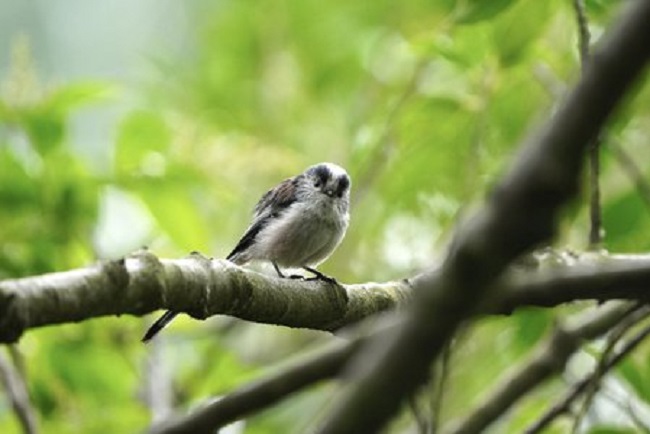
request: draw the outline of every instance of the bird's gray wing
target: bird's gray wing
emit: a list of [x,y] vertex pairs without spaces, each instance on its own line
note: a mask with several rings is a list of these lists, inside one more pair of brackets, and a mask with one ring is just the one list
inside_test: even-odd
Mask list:
[[297,185],[300,176],[284,180],[274,188],[266,192],[257,203],[254,209],[254,220],[267,214],[272,214],[280,211],[288,207],[295,202]]
[[228,260],[232,260],[239,254],[243,252],[253,244],[257,235],[272,219],[277,218],[278,215],[296,201],[296,185],[299,177],[294,177],[285,180],[272,189],[266,192],[257,203],[254,209],[254,216],[253,221],[231,253],[227,257]]

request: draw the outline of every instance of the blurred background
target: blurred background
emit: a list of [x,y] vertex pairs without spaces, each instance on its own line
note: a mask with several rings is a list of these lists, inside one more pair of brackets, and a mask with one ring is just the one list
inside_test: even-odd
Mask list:
[[[570,1],[548,0],[353,2],[339,0],[223,1],[117,0],[109,2],[4,0],[0,8],[0,280],[85,266],[98,259],[122,257],[145,245],[161,257],[180,257],[193,250],[224,258],[246,228],[254,205],[267,188],[317,162],[330,160],[347,168],[353,180],[351,225],[345,241],[320,269],[346,283],[400,279],[432,265],[443,256],[453,225],[486,196],[506,167],[524,133],[547,115],[579,73],[575,17]],[[147,347],[139,341],[151,318],[109,318],[30,331],[11,352],[12,360],[26,380],[42,433],[136,432],[175,409],[184,410],[257,377],[306,347],[332,338],[326,333],[250,324],[222,317],[199,323],[183,316]],[[642,86],[618,115],[607,134],[602,175],[606,248],[619,252],[645,251],[650,247],[649,209],[630,165],[648,160],[650,121],[648,86]],[[506,318],[484,319],[460,339],[441,415],[446,420],[467,409],[505,368],[519,361],[542,336],[556,316],[572,307],[555,311],[525,310]],[[303,394],[233,427],[233,433],[302,432],[327,401],[333,384]],[[618,371],[616,385],[640,408],[650,400],[650,348],[646,345]],[[557,246],[581,250],[587,245],[588,227],[585,200],[565,211]],[[537,393],[498,427],[499,432],[517,432],[535,417],[563,383],[559,379]],[[586,2],[594,41],[614,17],[620,2],[590,0]],[[0,433],[21,432],[5,394],[0,397]],[[393,432],[410,432],[415,423],[407,412],[390,427]],[[602,411],[591,420],[630,424],[628,416]],[[647,178],[647,164],[635,168]],[[618,153],[632,157],[626,166]]]

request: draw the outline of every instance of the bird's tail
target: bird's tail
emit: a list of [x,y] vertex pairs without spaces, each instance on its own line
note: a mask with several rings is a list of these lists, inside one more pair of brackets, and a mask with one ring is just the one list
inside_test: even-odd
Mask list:
[[168,310],[159,318],[154,322],[146,332],[143,338],[142,337],[142,342],[147,342],[153,338],[156,334],[175,318],[178,312],[170,311]]

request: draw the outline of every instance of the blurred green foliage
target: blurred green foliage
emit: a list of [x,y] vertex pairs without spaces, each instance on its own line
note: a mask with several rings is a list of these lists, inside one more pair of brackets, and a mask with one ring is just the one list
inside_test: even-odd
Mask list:
[[[218,257],[224,257],[246,227],[253,205],[268,187],[318,161],[331,160],[346,166],[353,178],[353,216],[347,239],[322,269],[345,282],[394,279],[414,273],[441,258],[454,223],[487,194],[505,169],[523,135],[546,115],[579,74],[575,21],[570,2],[548,0],[358,2],[301,0],[251,2],[223,0],[187,6],[197,38],[186,59],[158,59],[146,85],[80,80],[54,84],[39,76],[27,43],[19,42],[2,83],[0,103],[0,279],[81,267],[99,258],[122,256],[145,244],[159,255],[177,257],[196,249]],[[302,348],[329,338],[325,334],[245,324],[218,318],[202,325],[182,318],[161,336],[160,348],[142,347],[139,339],[146,322],[133,318],[113,318],[32,331],[21,340],[30,392],[44,432],[135,432],[151,422],[145,392],[147,381],[169,381],[174,403],[184,409],[210,396],[224,394]],[[557,312],[525,309],[508,318],[485,319],[458,339],[442,413],[444,421],[460,414],[506,369],[521,360],[548,330]],[[640,252],[650,247],[649,206],[637,192],[626,171],[605,148],[602,177],[606,247],[615,251]],[[70,125],[74,118],[98,105],[115,105],[127,99],[140,101],[126,111],[107,140],[109,161],[91,161],[74,150],[84,145],[71,142]],[[326,401],[330,387],[320,387],[246,421],[246,433],[301,432]],[[605,140],[618,142],[637,162],[648,161],[650,121],[648,86],[642,86],[617,118]],[[647,344],[619,368],[617,380],[630,390],[629,400],[650,404],[648,350]],[[499,432],[521,432],[558,394],[563,382],[555,381],[532,396],[499,426]],[[557,245],[582,249],[588,240],[585,206],[579,205],[565,216]],[[592,32],[596,38],[613,18],[618,2],[586,1]],[[0,401],[0,432],[19,432],[7,400]],[[414,421],[407,415],[392,426],[397,433]],[[163,366],[163,375],[151,368],[152,364]]]

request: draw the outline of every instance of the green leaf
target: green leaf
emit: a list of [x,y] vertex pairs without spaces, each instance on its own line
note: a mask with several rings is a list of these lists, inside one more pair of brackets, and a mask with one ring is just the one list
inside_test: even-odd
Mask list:
[[[435,186],[436,190],[443,191],[451,195],[464,193],[466,188],[474,181],[473,176],[467,174],[466,164],[473,157],[470,155],[472,142],[475,132],[475,114],[460,101],[454,98],[438,97],[414,102],[404,109],[399,121],[399,158],[395,161],[392,171],[401,175],[383,178],[385,189],[382,193],[391,204],[392,212],[396,211],[396,207],[413,206],[422,194],[433,191],[430,187]],[[411,188],[415,185],[424,186],[419,189]]]
[[552,319],[552,314],[548,311],[543,309],[529,308],[525,308],[516,310],[513,316],[514,317],[516,326],[515,343],[523,349],[528,349],[538,342],[540,338],[544,335],[550,324]]
[[458,6],[455,21],[460,24],[471,24],[491,19],[493,18],[510,6],[518,0],[467,0],[458,2]]
[[209,243],[205,221],[200,216],[197,205],[191,196],[191,190],[179,182],[151,182],[147,184],[139,186],[137,191],[141,196],[159,225],[174,242],[180,248],[186,251],[196,250],[205,251]]
[[641,363],[637,363],[633,358],[627,357],[616,368],[617,372],[622,375],[626,382],[633,388],[637,395],[647,403],[650,403],[650,376],[648,370],[648,366]]
[[80,82],[74,82],[57,88],[44,100],[44,105],[56,113],[66,113],[81,106],[87,105],[104,101],[110,97],[115,93],[115,87],[107,83],[99,81],[82,81]]
[[160,114],[152,111],[139,110],[131,113],[121,123],[118,135],[116,149],[116,168],[119,173],[134,174],[147,173],[147,162],[167,150],[171,141],[171,133],[166,123]]
[[619,427],[610,427],[605,426],[601,427],[597,427],[593,428],[588,431],[589,434],[638,434],[639,431],[635,429]]
[[18,113],[20,121],[32,144],[35,150],[42,156],[60,147],[65,136],[66,130],[64,118],[58,114],[48,110],[42,106],[38,106]]
[[0,147],[0,205],[0,216],[4,213],[15,214],[16,211],[24,207],[29,209],[37,200],[39,196],[37,184],[28,175],[23,165],[10,150],[5,147]]
[[547,0],[543,1],[535,0],[521,0],[513,7],[499,17],[493,25],[493,37],[500,60],[503,65],[508,66],[518,62],[524,55],[529,54],[531,45],[545,28],[551,16],[553,2]]
[[647,218],[649,209],[636,190],[629,190],[624,194],[613,200],[606,203],[603,210],[603,224],[605,231],[605,241],[607,248],[614,250],[637,250],[642,249],[650,245],[650,238],[648,230],[650,225]]

